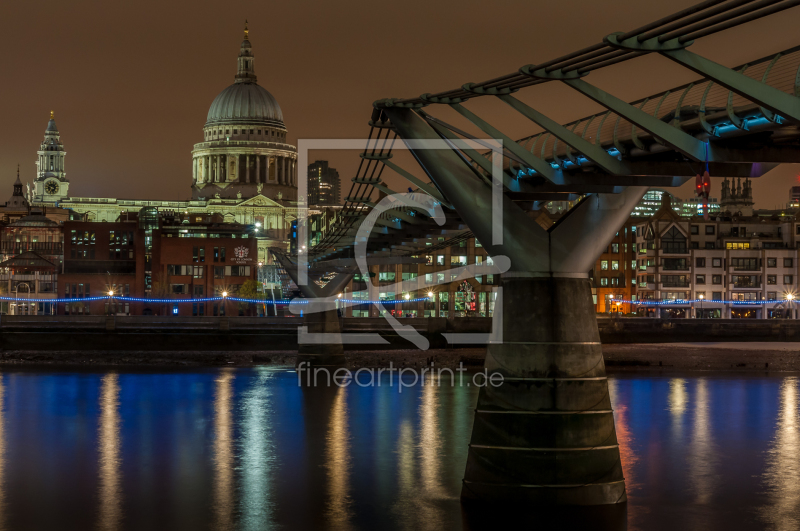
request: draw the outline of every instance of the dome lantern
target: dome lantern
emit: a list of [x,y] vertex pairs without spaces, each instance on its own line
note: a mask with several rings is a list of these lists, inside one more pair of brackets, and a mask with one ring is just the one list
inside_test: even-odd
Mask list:
[[254,58],[252,52],[251,45],[249,41],[249,33],[247,24],[247,20],[245,23],[244,37],[238,58],[238,69],[235,78],[235,83],[256,83],[257,80],[254,69]]

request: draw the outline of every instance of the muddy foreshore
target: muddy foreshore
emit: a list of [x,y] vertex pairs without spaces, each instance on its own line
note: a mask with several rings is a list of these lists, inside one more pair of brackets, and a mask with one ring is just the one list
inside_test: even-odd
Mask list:
[[[757,343],[677,343],[645,344],[607,344],[603,346],[605,362],[610,371],[668,369],[699,370],[800,372],[800,343],[761,342]],[[293,366],[298,351],[174,351],[164,352],[142,351],[66,351],[0,351],[0,366],[65,365],[92,366],[247,366],[265,364]],[[403,367],[421,368],[426,367],[457,368],[460,364],[468,368],[481,368],[485,355],[485,347],[457,349],[346,351],[347,366],[352,369],[360,368]]]

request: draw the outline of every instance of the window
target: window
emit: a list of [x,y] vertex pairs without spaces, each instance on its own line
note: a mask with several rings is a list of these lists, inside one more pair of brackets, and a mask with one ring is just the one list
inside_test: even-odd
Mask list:
[[786,267],[793,267],[793,259],[791,258],[784,258],[783,261],[783,266]]
[[758,258],[731,258],[731,266],[733,266],[734,270],[754,271],[759,269],[758,262]]
[[693,242],[690,242],[690,248],[693,249],[699,249],[699,242],[695,241],[691,241]]
[[601,270],[604,270],[602,271],[608,270],[608,261],[606,260],[602,261],[601,262]]
[[784,275],[783,280],[783,284],[786,285],[792,285],[793,283],[793,275]]
[[712,300],[717,301],[721,301],[722,299],[722,292],[712,292]]
[[193,262],[198,262],[198,247],[193,247],[193,255],[192,253],[193,258]]
[[767,300],[772,301],[778,300],[777,299],[777,292],[767,292]]
[[[663,268],[666,270],[689,270],[689,261],[685,258],[663,258]],[[655,265],[652,264],[650,259],[648,259],[648,266]]]
[[742,250],[743,249],[750,249],[750,243],[748,242],[727,242],[726,245],[726,249]]
[[199,251],[199,260],[200,262],[204,262],[205,260],[205,248],[200,248]]
[[755,275],[731,275],[731,283],[733,283],[734,287],[741,288],[756,288],[760,287],[760,278]]
[[394,281],[395,279],[396,274],[393,272],[379,272],[378,276],[378,280],[381,281]]
[[712,258],[712,267],[713,267],[717,268],[722,267],[722,259],[720,258]]
[[706,259],[704,258],[696,258],[696,267],[700,268],[704,268],[706,265]]
[[663,287],[688,287],[689,283],[689,277],[685,275],[662,275],[661,278]]
[[757,292],[732,292],[731,294],[732,300],[739,301],[757,301]]
[[777,267],[777,258],[767,258],[767,267],[772,268]]
[[690,234],[694,235],[698,235],[699,233],[699,226],[697,225],[691,225],[690,228]]
[[445,256],[443,255],[437,255],[436,258],[436,265],[445,265],[444,259],[445,261]]
[[617,277],[612,277],[611,280],[611,286],[618,286],[619,284],[619,278]]
[[687,252],[687,240],[675,226],[672,226],[661,239],[661,244],[663,252],[667,253],[678,254]]
[[797,226],[796,227],[796,234],[800,235],[800,225],[799,225]]
[[705,275],[696,275],[696,284],[705,284]]
[[217,279],[223,279],[225,276],[225,267],[223,266],[214,266],[214,278]]
[[200,285],[195,285],[197,286],[193,286],[193,294],[196,295],[202,296],[204,293],[204,286]]
[[220,250],[220,262],[225,262],[226,260],[226,249],[225,247],[221,247]]
[[711,241],[707,241],[706,243],[705,241],[705,249],[715,249],[715,242]]
[[712,275],[712,284],[721,285],[722,283],[722,275]]
[[619,261],[613,260],[615,261],[611,261],[611,270],[615,271],[619,270]]
[[600,280],[600,286],[607,286],[608,284],[608,278],[606,277],[601,277]]
[[706,225],[705,228],[705,234],[708,235],[714,235],[715,233],[715,226],[711,225]]
[[468,265],[467,264],[467,256],[463,255],[451,255],[451,265],[464,266]]
[[213,250],[213,260],[214,262],[218,262],[219,260],[219,247],[214,247]]
[[193,269],[193,278],[198,279],[200,279],[204,278],[204,266],[194,266]]
[[611,246],[611,253],[617,254],[618,252],[619,254],[619,244],[617,243],[612,243]]
[[776,285],[777,283],[777,275],[767,275],[767,284],[770,285]]
[[188,292],[187,285],[183,284],[171,284],[170,286],[170,290],[172,294],[188,294]]
[[241,276],[245,277],[250,276],[250,266],[225,266],[225,277],[234,276]]

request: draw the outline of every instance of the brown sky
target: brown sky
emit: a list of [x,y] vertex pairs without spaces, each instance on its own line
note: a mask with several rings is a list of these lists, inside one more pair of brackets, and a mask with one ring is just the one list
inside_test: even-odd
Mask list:
[[[3,2],[0,6],[0,197],[10,193],[18,161],[24,182],[34,179],[36,153],[52,108],[68,152],[66,163],[72,196],[181,199],[189,197],[192,145],[200,140],[208,108],[216,94],[232,82],[244,18],[249,19],[259,83],[275,95],[282,108],[292,143],[299,138],[360,138],[367,134],[372,101],[379,98],[411,96],[453,88],[469,81],[480,81],[599,42],[606,33],[628,30],[692,4],[698,0],[677,0],[443,1],[377,2],[373,1],[213,2],[195,0],[148,2]],[[800,8],[796,8],[698,42],[691,49],[728,66],[734,66],[799,44]],[[697,77],[664,59],[650,56],[590,74],[590,81],[624,99],[635,99],[681,84]],[[598,111],[596,105],[556,83],[527,89],[519,94],[555,119],[566,121]],[[754,183],[755,201],[763,208],[785,203],[788,187],[796,183],[800,167],[784,165]],[[487,99],[470,105],[512,137],[522,137],[532,128],[501,103]],[[317,158],[327,158],[340,170],[345,192],[358,160],[356,153],[316,153]],[[430,109],[433,114],[462,125],[447,109]],[[719,195],[719,181],[714,181],[712,195]],[[692,191],[682,188],[677,195],[686,197]]]

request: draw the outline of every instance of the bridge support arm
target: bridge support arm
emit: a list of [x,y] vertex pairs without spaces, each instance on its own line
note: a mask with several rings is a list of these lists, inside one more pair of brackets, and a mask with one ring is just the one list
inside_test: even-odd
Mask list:
[[706,161],[705,143],[614,96],[580,79],[565,79],[563,82],[635,125],[658,137],[673,148],[696,161]]
[[581,153],[605,171],[611,174],[622,175],[629,173],[622,163],[617,158],[613,157],[600,147],[584,139],[580,136],[570,131],[565,127],[544,115],[510,95],[499,95],[498,98],[553,135]]
[[800,98],[788,94],[757,80],[684,49],[679,50],[667,50],[659,52],[664,56],[746,98],[795,123],[800,123]]

